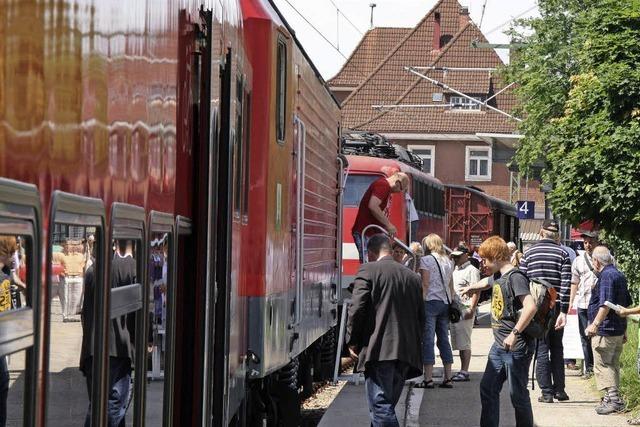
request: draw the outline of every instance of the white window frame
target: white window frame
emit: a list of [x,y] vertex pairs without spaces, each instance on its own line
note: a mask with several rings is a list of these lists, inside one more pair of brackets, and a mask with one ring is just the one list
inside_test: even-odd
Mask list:
[[[492,147],[484,145],[486,146],[466,146],[465,157],[465,181],[492,181]],[[474,159],[479,161],[486,159],[488,162],[487,169],[488,175],[470,175],[470,161]],[[475,151],[477,150],[487,151],[488,155],[486,158],[483,156],[471,156],[471,151]],[[478,163],[478,171],[479,173],[480,167]]]
[[[451,109],[455,111],[482,111],[482,105],[462,96],[456,95],[451,95],[449,98],[449,104],[451,104]],[[471,97],[479,101],[484,103],[483,97]],[[457,100],[454,103],[454,97]],[[458,106],[454,106],[457,102]]]
[[[428,175],[435,177],[435,145],[407,145],[407,148],[415,152],[413,153],[424,160],[429,159],[431,166],[431,171]],[[427,149],[431,150],[431,154],[429,155],[416,153],[415,150],[427,150]]]

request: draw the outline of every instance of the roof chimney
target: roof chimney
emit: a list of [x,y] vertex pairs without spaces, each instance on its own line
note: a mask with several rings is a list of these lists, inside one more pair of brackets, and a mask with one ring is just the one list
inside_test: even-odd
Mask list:
[[459,11],[459,22],[460,28],[463,28],[470,21],[469,8],[466,6],[460,6]]
[[439,50],[441,47],[441,43],[440,39],[441,33],[441,21],[440,14],[439,12],[435,12],[434,17],[433,37],[432,46],[433,50]]

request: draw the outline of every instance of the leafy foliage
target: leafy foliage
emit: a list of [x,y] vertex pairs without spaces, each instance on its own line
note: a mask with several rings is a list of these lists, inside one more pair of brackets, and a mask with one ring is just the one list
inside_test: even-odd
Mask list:
[[640,277],[640,145],[640,25],[640,5],[636,0],[539,0],[541,17],[519,21],[511,33],[514,40],[523,43],[505,71],[507,78],[518,83],[517,94],[521,104],[520,114],[525,118],[520,128],[524,138],[515,158],[521,170],[527,170],[536,164],[544,163],[543,181],[552,187],[548,199],[555,213],[575,224],[591,218],[605,230],[631,283],[638,285]]

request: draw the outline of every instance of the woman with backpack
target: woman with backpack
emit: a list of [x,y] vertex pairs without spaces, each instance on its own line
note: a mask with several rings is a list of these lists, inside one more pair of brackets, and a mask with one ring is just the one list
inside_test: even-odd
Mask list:
[[493,236],[483,242],[479,249],[479,254],[482,258],[483,264],[490,274],[499,272],[501,276],[491,284],[486,281],[482,281],[467,288],[463,293],[470,294],[492,287],[491,313],[494,342],[490,350],[487,363],[480,387],[482,408],[481,415],[481,427],[498,427],[500,423],[500,392],[504,383],[508,380],[511,401],[515,411],[516,427],[533,427],[533,414],[527,385],[529,367],[535,351],[535,340],[524,332],[536,313],[537,309],[536,303],[531,294],[529,280],[526,275],[514,268],[510,261],[511,255],[506,242],[498,236]]
[[[444,367],[444,379],[439,388],[452,388],[452,373],[453,355],[448,335],[450,323],[451,304],[455,294],[453,290],[452,279],[453,266],[444,249],[442,238],[436,234],[429,234],[422,241],[425,254],[420,261],[419,272],[421,276],[426,320],[423,335],[423,350],[424,380],[414,386],[418,388],[427,388],[431,389],[435,387],[432,377],[435,358],[434,343],[437,337],[437,344]],[[460,314],[458,310],[458,318]]]

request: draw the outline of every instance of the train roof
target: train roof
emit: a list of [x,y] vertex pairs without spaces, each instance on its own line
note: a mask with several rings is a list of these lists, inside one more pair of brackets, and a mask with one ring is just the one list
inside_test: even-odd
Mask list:
[[357,155],[346,155],[349,165],[349,170],[359,172],[380,172],[388,176],[399,170],[419,179],[422,181],[429,183],[437,187],[444,188],[443,182],[423,172],[397,160],[385,158]]
[[469,186],[447,184],[445,186],[448,188],[453,188],[468,191],[477,195],[487,200],[491,208],[498,209],[512,216],[517,216],[517,212],[516,207],[503,200],[490,195],[479,189]]
[[340,103],[335,97],[333,93],[313,62],[303,47],[296,35],[295,31],[290,25],[282,14],[273,0],[257,0],[252,1],[244,0],[243,5],[245,14],[244,18],[253,17],[272,21],[278,25],[285,27],[290,34],[296,45],[319,80],[324,86],[326,91],[331,97],[337,106],[340,107]]

